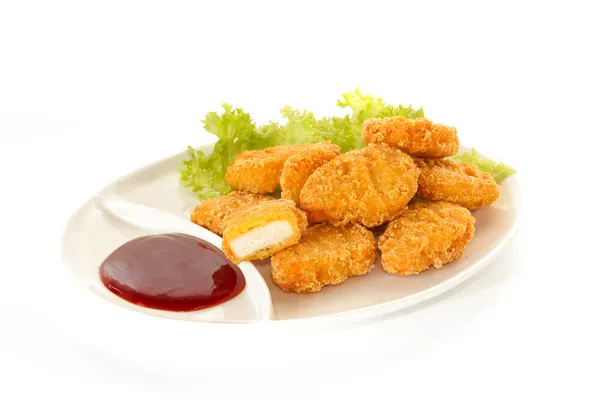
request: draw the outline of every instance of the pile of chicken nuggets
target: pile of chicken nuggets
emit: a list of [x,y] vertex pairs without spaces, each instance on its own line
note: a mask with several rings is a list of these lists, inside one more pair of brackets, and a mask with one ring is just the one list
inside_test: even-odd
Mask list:
[[[278,146],[265,149],[240,153],[228,169],[225,178],[234,191],[225,196],[212,198],[197,206],[190,217],[192,221],[223,237],[223,252],[233,262],[271,258],[273,280],[284,291],[302,293],[320,291],[324,286],[342,284],[348,277],[368,274],[374,264],[379,248],[383,268],[387,273],[401,276],[418,274],[432,266],[438,268],[460,257],[475,233],[475,220],[470,210],[490,205],[499,197],[499,187],[491,176],[469,163],[452,161],[449,157],[459,152],[459,142],[456,129],[421,118],[390,117],[370,119],[363,124],[361,135],[366,147],[342,154],[339,147],[328,142],[322,143]],[[268,195],[281,187],[281,199]],[[374,231],[384,232],[376,239]]]

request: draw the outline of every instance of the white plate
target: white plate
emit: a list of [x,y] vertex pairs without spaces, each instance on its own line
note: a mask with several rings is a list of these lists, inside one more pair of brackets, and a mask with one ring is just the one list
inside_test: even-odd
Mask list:
[[[273,320],[336,319],[340,317],[364,317],[380,315],[396,311],[429,299],[454,287],[489,264],[499,251],[517,231],[521,215],[521,194],[515,178],[510,177],[500,185],[500,196],[493,206],[478,210],[473,213],[476,219],[476,235],[461,257],[440,270],[431,269],[416,276],[401,277],[385,274],[378,261],[366,276],[349,278],[344,284],[324,288],[321,292],[312,294],[295,294],[283,292],[272,282],[269,261],[254,263],[270,289],[274,310]],[[95,208],[90,200],[75,213],[67,226],[63,243],[63,258],[69,270],[79,283],[109,302],[134,310],[158,316],[195,321],[208,321],[197,313],[168,313],[136,306],[126,302],[104,288],[98,277],[98,267],[104,257],[121,244],[144,233],[122,224],[116,224]],[[140,169],[114,182],[100,192],[116,194],[129,201],[152,207],[188,219],[191,212],[198,202],[192,194],[178,184],[181,161],[187,157],[187,153],[180,153]],[[201,148],[206,154],[211,152],[212,144]],[[232,299],[234,305],[249,299]]]

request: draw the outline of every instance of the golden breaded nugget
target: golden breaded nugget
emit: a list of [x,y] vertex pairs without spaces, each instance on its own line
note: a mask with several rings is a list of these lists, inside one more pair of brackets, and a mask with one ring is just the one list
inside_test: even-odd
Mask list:
[[308,227],[297,244],[273,255],[271,260],[273,281],[283,290],[289,292],[319,292],[324,285],[336,285],[342,283],[350,276],[357,276],[366,274],[374,263],[377,254],[375,238],[372,233],[361,225],[353,224],[337,227],[325,224]]
[[232,213],[241,208],[275,199],[269,196],[257,194],[240,192],[233,191],[225,196],[214,197],[204,201],[195,208],[190,217],[191,221],[207,229],[220,236],[222,235],[223,227],[223,221]]
[[456,205],[444,202],[417,202],[411,204],[401,216],[389,223],[384,233],[379,239],[378,246],[382,253],[381,261],[384,270],[390,274],[403,275],[414,275],[428,269],[432,265],[438,269],[459,257],[473,237],[475,229],[475,220],[467,209]]
[[330,149],[333,151],[339,151],[339,147],[331,144],[330,142],[324,142],[313,144],[284,145],[267,148],[262,150],[244,151],[237,155],[233,162],[226,172],[225,178],[227,182],[234,190],[245,191],[256,193],[271,193],[280,185],[280,178],[285,161],[292,156],[304,150],[316,148]]
[[338,225],[354,222],[360,223],[368,227],[377,226],[394,218],[402,212],[416,192],[419,172],[411,157],[399,150],[386,145],[375,144],[343,154],[317,169],[307,180],[300,194],[300,208],[306,211],[310,222],[326,222]]
[[388,118],[376,118],[365,121],[362,127],[362,138],[365,143],[384,143],[396,147],[409,154],[424,157],[444,157],[451,156],[457,153],[459,149],[459,141],[455,128],[439,124],[435,124],[425,118],[409,119],[400,116]]
[[302,232],[307,226],[306,214],[297,208],[292,200],[279,199],[260,203],[240,209],[227,217],[223,224],[223,234],[222,249],[228,259],[236,263],[248,260],[259,260],[267,258],[277,252],[298,242]]
[[447,159],[440,160],[424,159],[414,159],[421,171],[417,196],[425,200],[450,202],[471,209],[491,205],[499,196],[499,187],[491,175],[480,170],[472,164],[464,162],[457,162]]
[[288,158],[284,165],[280,179],[280,183],[282,190],[281,197],[292,200],[299,205],[300,192],[309,176],[319,167],[330,161],[339,155],[341,150],[336,146],[337,150],[333,151],[329,148],[323,148],[321,147],[308,149],[300,152]]

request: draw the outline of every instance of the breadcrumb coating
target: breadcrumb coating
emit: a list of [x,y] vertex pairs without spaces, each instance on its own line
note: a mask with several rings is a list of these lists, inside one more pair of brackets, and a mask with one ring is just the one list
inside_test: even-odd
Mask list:
[[[307,227],[307,221],[306,214],[302,211],[298,209],[293,201],[284,199],[275,200],[257,203],[248,207],[244,207],[229,215],[223,222],[223,234],[222,249],[227,258],[236,263],[248,260],[260,260],[265,259],[277,252],[298,242],[302,233]],[[234,239],[255,229],[275,221],[287,221],[293,227],[294,235],[289,238],[282,238],[277,244],[271,245],[242,258],[238,258],[232,250],[229,243]]]
[[237,155],[233,162],[226,172],[225,178],[228,184],[235,190],[256,193],[272,193],[280,184],[280,178],[284,164],[288,158],[304,150],[318,148],[328,149],[339,152],[339,147],[332,144],[329,142],[311,144],[283,145],[271,147],[261,150],[244,151]]
[[480,170],[472,164],[464,162],[457,162],[447,159],[414,159],[421,172],[418,181],[419,185],[417,196],[423,199],[433,201],[444,201],[456,204],[471,209],[492,205],[499,196],[499,187],[491,175]]
[[204,201],[200,204],[196,206],[190,217],[191,221],[207,229],[220,236],[223,234],[223,221],[232,213],[241,208],[268,201],[275,199],[269,196],[243,192],[234,191],[224,196],[213,197]]
[[307,212],[310,222],[326,222],[336,225],[342,225],[348,223],[359,223],[368,227],[378,226],[400,215],[416,192],[419,171],[411,157],[396,148],[380,144],[375,144],[343,154],[317,169],[307,180],[300,194],[300,208]]
[[357,224],[351,224],[337,227],[325,224],[321,224],[309,228],[305,231],[297,244],[273,255],[271,260],[273,281],[284,291],[302,293],[320,291],[325,285],[336,285],[341,283],[351,276],[357,276],[366,274],[374,263],[376,258],[376,241],[372,233],[364,227]]
[[408,119],[400,116],[387,118],[378,118],[370,119],[364,122],[362,128],[362,138],[365,143],[385,143],[400,149],[409,154],[422,157],[430,157],[435,158],[451,156],[457,153],[459,149],[459,140],[457,134],[456,128],[434,123],[424,118]]
[[285,161],[280,179],[280,185],[282,190],[281,197],[292,200],[299,205],[300,192],[309,176],[319,167],[332,160],[340,154],[340,148],[336,146],[337,150],[333,151],[329,148],[325,148],[321,147],[304,150],[292,156]]
[[383,269],[390,274],[401,275],[411,275],[418,274],[433,265],[437,269],[459,257],[474,236],[475,230],[475,219],[467,209],[457,205],[444,202],[417,202],[411,204],[401,216],[389,223],[383,235],[379,238],[378,246],[382,254],[381,258]]

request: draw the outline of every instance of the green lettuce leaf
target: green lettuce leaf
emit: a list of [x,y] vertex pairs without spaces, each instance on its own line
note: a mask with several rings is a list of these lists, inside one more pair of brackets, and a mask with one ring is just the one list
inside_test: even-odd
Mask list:
[[338,107],[351,110],[349,114],[341,118],[335,117],[331,118],[333,138],[326,138],[339,146],[344,152],[364,147],[361,137],[362,127],[363,122],[371,118],[376,118],[400,116],[411,119],[424,117],[423,109],[414,110],[410,104],[408,107],[388,105],[382,99],[369,94],[363,95],[358,88],[352,92],[347,92],[342,94],[342,99],[337,102]]
[[231,189],[224,179],[227,168],[232,162],[237,154],[244,150],[252,149],[263,146],[264,139],[257,130],[250,115],[238,108],[234,109],[230,104],[223,104],[223,113],[219,115],[215,112],[208,112],[203,122],[204,128],[219,139],[214,146],[213,152],[207,156],[201,151],[188,147],[189,159],[182,161],[183,165],[180,171],[180,181],[183,186],[188,187],[195,192],[199,199],[204,199],[228,193]]
[[359,88],[352,92],[347,92],[342,94],[342,100],[338,100],[337,105],[342,108],[350,108],[352,111],[350,118],[351,122],[360,124],[369,118],[380,117],[386,117],[401,116],[412,119],[424,117],[423,109],[414,110],[410,104],[408,107],[398,106],[394,106],[387,104],[381,99],[368,94],[364,95],[360,92]]
[[466,152],[452,157],[455,161],[468,162],[473,164],[481,170],[490,174],[498,184],[499,184],[508,177],[516,173],[516,170],[505,164],[496,162],[486,157],[479,153],[473,148],[470,152]]
[[218,138],[212,153],[208,156],[198,150],[188,148],[189,159],[184,160],[180,173],[181,184],[195,192],[200,200],[225,194],[231,191],[224,178],[227,169],[237,154],[245,150],[256,150],[277,145],[311,143],[329,141],[339,146],[345,152],[364,147],[361,132],[363,122],[369,118],[380,117],[402,116],[412,119],[425,116],[421,107],[416,111],[412,107],[395,106],[387,104],[381,99],[368,94],[364,95],[358,90],[342,94],[342,99],[338,101],[338,107],[350,110],[348,114],[342,117],[316,118],[314,113],[295,109],[288,105],[279,111],[286,123],[280,124],[273,122],[257,127],[249,114],[238,108],[234,109],[230,104],[223,104],[223,113],[209,112],[203,121],[205,129]]

